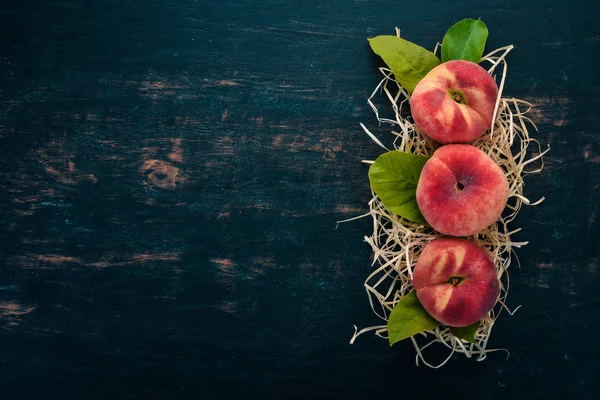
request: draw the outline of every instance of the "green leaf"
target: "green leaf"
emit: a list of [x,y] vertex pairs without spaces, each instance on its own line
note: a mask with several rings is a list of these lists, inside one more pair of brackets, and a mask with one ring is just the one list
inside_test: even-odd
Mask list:
[[468,18],[462,20],[455,24],[448,30],[443,39],[442,46],[442,62],[446,62],[452,60],[467,60],[475,63],[479,63],[483,54],[488,34],[488,30],[485,24],[479,19],[477,20]]
[[462,339],[472,343],[476,343],[475,339],[475,335],[480,325],[480,321],[476,321],[478,322],[472,324],[465,327],[450,327],[450,331],[451,331],[453,335],[460,339]]
[[374,52],[381,57],[392,71],[397,81],[410,93],[412,92],[419,81],[432,69],[440,64],[440,60],[431,52],[422,47],[401,38],[394,36],[383,35],[368,39],[371,47]]
[[415,291],[413,290],[400,299],[392,311],[388,319],[388,330],[390,347],[397,342],[410,337],[421,332],[434,329],[440,324],[428,314],[419,301]]
[[416,189],[421,171],[426,162],[430,158],[409,153],[397,151],[390,151],[379,156],[375,162],[370,166],[369,173],[370,184],[375,193],[381,200],[384,206],[390,211],[413,222],[422,223],[426,223],[418,207],[416,200]]

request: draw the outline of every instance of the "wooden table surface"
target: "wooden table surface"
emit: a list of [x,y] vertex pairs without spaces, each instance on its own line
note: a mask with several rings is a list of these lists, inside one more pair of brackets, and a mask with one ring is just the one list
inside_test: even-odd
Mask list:
[[[300,399],[421,398],[444,395],[448,398],[599,398],[598,362],[600,235],[600,63],[600,5],[591,1],[417,1],[89,0],[1,1],[0,20],[0,393],[2,399]],[[524,228],[516,237],[531,243],[517,252],[522,268],[512,265],[509,307],[523,306],[512,318],[505,313],[495,326],[489,347],[509,349],[511,358],[496,352],[480,363],[457,356],[441,371],[414,366],[414,351],[408,342],[389,348],[385,341],[366,334],[350,347],[353,324],[364,326],[380,323],[371,312],[362,284],[370,270],[371,250],[363,241],[372,224],[365,219],[336,227],[336,221],[366,212],[370,194],[366,167],[359,160],[375,158],[382,151],[360,130],[360,121],[389,144],[389,127],[379,126],[365,101],[377,83],[380,60],[371,53],[365,38],[402,29],[404,37],[431,49],[451,24],[467,16],[481,17],[491,30],[487,49],[513,44],[505,93],[537,104],[532,115],[540,131],[535,137],[551,148],[543,174],[526,177],[525,194],[532,199],[547,197],[543,205],[523,209],[513,226]],[[438,348],[432,357],[446,355]]]

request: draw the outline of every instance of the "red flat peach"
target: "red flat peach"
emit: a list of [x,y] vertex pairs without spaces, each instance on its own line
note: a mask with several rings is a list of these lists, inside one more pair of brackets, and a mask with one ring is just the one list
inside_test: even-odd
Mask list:
[[496,221],[500,217],[507,202],[509,191],[508,181],[500,167],[487,154],[472,145],[452,144],[440,147],[427,162],[422,170],[418,183],[416,193],[417,204],[425,220],[437,231],[443,234],[454,236],[466,236],[476,234]]
[[468,143],[480,137],[485,131],[491,127],[498,92],[498,88],[493,78],[479,65],[468,61],[460,60],[454,60],[442,64],[434,68],[418,83],[413,92],[410,101],[411,113],[418,131],[425,135],[442,144],[455,143]]
[[454,238],[440,238],[431,242],[425,247],[418,260],[413,273],[413,283],[418,299],[429,314],[444,325],[456,327],[463,327],[477,322],[493,308],[499,296],[499,282],[496,270],[488,252],[483,248],[467,240]]

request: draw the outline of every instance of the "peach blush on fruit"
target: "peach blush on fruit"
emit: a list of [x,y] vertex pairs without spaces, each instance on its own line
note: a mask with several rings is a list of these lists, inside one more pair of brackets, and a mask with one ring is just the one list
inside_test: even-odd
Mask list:
[[426,163],[421,172],[416,191],[416,198],[418,206],[425,220],[437,231],[443,234],[453,236],[466,236],[476,234],[499,219],[507,203],[509,192],[509,187],[507,179],[502,170],[488,155],[474,146],[462,144],[450,144],[439,148]]
[[461,60],[454,60],[442,64],[434,68],[418,83],[413,92],[410,101],[411,113],[418,131],[436,141],[443,144],[454,143],[467,143],[475,140],[491,127],[498,92],[498,88],[494,80],[484,68],[472,62]]
[[498,299],[500,287],[497,272],[489,254],[485,249],[468,240],[455,238],[441,238],[432,241],[425,247],[418,260],[414,270],[413,283],[418,298],[425,309],[433,318],[445,325],[455,327],[463,327],[477,322],[492,309]]

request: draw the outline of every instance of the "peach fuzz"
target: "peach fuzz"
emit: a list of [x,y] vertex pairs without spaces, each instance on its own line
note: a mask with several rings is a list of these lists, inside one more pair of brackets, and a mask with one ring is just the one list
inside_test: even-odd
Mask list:
[[443,234],[453,236],[466,236],[476,234],[499,219],[507,202],[509,193],[509,187],[507,179],[500,167],[486,154],[474,146],[461,144],[452,144],[440,147],[426,163],[421,172],[416,191],[416,198],[418,206],[425,220],[437,231]]
[[418,298],[425,309],[431,316],[444,325],[455,327],[462,327],[470,325],[478,321],[492,309],[499,296],[499,281],[496,270],[488,252],[483,248],[468,240],[455,238],[440,238],[431,242],[425,247],[418,260],[414,270],[413,283]]
[[441,64],[433,69],[418,83],[413,92],[410,101],[411,113],[418,131],[436,141],[442,144],[455,143],[467,143],[475,140],[491,127],[498,92],[498,88],[493,78],[488,74],[486,70],[477,64],[462,60],[455,60]]

